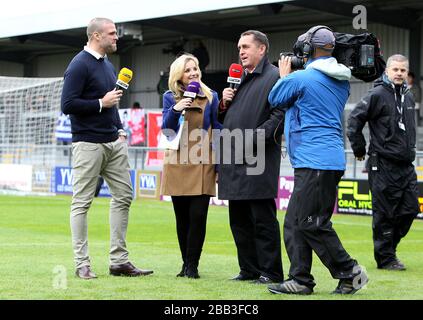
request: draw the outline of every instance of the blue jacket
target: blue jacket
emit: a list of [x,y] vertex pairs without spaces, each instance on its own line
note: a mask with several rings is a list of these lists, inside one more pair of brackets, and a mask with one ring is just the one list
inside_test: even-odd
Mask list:
[[272,106],[287,109],[285,120],[285,139],[291,163],[294,168],[305,168],[325,170],[345,170],[345,159],[342,126],[342,114],[349,95],[349,79],[351,75],[350,70],[343,65],[337,63],[336,59],[332,57],[321,57],[309,61],[306,65],[306,69],[294,72],[279,80],[269,94],[269,101]]
[[[162,129],[171,129],[177,132],[179,128],[179,121],[182,113],[174,111],[173,107],[176,103],[172,92],[170,91],[165,92],[163,96],[163,110],[162,112],[163,116],[162,125]],[[205,108],[204,112],[203,129],[207,131],[211,124],[212,129],[221,129],[222,125],[218,122],[217,118],[218,106],[219,100],[216,92],[212,91],[213,96],[212,103],[208,102]]]

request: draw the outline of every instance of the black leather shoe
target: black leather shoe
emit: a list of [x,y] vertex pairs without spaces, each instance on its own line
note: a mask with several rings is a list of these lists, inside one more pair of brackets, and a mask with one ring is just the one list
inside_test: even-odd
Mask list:
[[255,284],[270,284],[277,283],[279,282],[275,281],[268,277],[264,276],[260,276],[260,277],[252,282]]
[[80,278],[83,279],[87,280],[97,278],[96,274],[95,273],[91,271],[90,266],[83,266],[81,267],[76,269],[75,275]]
[[231,280],[238,281],[243,281],[256,280],[260,277],[258,276],[246,275],[241,273],[236,276],[232,278],[231,279]]
[[151,270],[144,270],[136,268],[131,262],[127,262],[127,263],[119,265],[114,265],[110,266],[109,271],[110,271],[110,275],[117,276],[127,276],[131,277],[144,276],[152,274],[154,272]]

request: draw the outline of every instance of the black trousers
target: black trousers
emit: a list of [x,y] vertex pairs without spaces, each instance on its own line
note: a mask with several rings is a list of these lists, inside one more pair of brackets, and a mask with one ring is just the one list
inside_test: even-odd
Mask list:
[[188,267],[198,267],[199,262],[206,233],[206,226],[209,203],[210,199],[210,195],[200,195],[196,196],[172,196],[172,200],[176,219],[176,223],[177,235],[182,258],[184,265]]
[[334,229],[330,220],[332,216],[335,203],[337,186],[344,171],[303,169],[295,169],[294,189],[289,202],[284,223],[284,239],[287,252],[291,263],[289,277],[311,288],[315,286],[314,278],[311,274],[312,260],[312,252],[314,251],[323,263],[329,270],[333,278],[340,279],[346,279],[354,277],[353,270],[357,262],[351,258],[342,245]]
[[380,157],[377,161],[377,170],[372,170],[369,167],[369,182],[372,195],[372,202],[373,220],[372,224],[374,248],[374,256],[378,267],[382,267],[397,259],[396,254],[397,247],[401,239],[406,236],[413,222],[419,211],[417,179],[413,164],[398,165]]
[[281,243],[279,223],[277,219],[276,205],[274,199],[260,199],[256,200],[229,200],[229,210],[230,226],[237,249],[238,260],[241,274],[254,277],[265,276],[270,278],[275,281],[283,281],[283,274],[281,252]]

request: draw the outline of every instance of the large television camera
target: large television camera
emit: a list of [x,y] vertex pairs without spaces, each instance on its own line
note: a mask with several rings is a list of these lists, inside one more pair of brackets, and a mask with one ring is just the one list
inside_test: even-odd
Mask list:
[[[353,76],[366,82],[372,81],[380,77],[384,70],[386,65],[381,53],[380,45],[378,39],[371,33],[365,33],[356,35],[343,33],[334,32],[335,40],[335,48],[331,55],[336,58],[338,62],[343,64],[350,69]],[[304,58],[305,58],[303,50],[304,45],[301,41],[297,41],[294,45],[293,49],[293,53],[287,52],[280,53],[280,56],[291,56],[291,68],[294,70],[302,69],[305,63]]]

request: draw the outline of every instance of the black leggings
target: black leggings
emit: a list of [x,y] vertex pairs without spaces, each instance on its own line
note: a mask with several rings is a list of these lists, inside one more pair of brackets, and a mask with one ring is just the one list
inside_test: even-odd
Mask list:
[[172,196],[172,200],[176,219],[176,225],[178,240],[183,262],[185,266],[197,267],[199,262],[206,233],[206,226],[209,202],[210,200],[210,195],[199,195],[197,196]]

